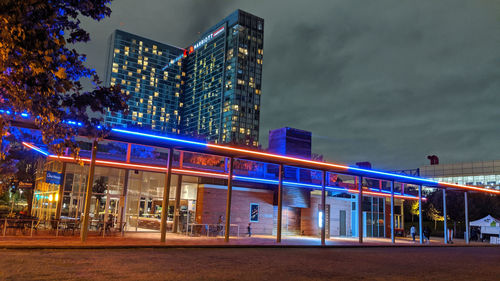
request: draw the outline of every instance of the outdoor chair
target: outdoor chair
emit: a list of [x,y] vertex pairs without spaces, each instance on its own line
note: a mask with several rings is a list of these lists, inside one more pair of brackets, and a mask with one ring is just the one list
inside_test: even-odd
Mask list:
[[64,229],[64,233],[71,232],[71,235],[74,235],[76,230],[80,228],[80,221],[76,220],[74,221],[67,221]]

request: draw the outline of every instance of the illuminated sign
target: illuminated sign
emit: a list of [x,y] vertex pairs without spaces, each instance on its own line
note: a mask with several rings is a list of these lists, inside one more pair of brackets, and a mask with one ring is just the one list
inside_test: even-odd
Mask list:
[[48,171],[46,173],[46,183],[59,184],[61,183],[61,173],[54,172]]
[[199,48],[205,45],[209,42],[214,38],[221,34],[225,29],[224,25],[202,39],[191,46],[186,50],[184,50],[183,54],[179,56],[172,60],[169,64],[165,66],[165,67],[161,69],[164,70],[168,68],[187,56],[187,55],[192,53]]
[[191,47],[190,46],[189,53],[191,53],[195,50],[203,46],[209,42],[214,38],[223,32],[225,28],[223,25],[222,27],[221,27],[212,33],[206,36],[206,37],[199,41]]
[[171,66],[175,64],[183,58],[187,56],[187,52],[188,51],[184,50],[183,54],[179,56],[172,60],[171,61],[170,63],[163,68],[162,67],[162,71]]

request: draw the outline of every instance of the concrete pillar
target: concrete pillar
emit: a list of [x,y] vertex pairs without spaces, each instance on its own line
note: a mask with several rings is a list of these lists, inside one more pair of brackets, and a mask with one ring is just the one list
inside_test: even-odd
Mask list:
[[171,182],[172,169],[173,153],[173,148],[169,148],[169,151],[167,161],[167,171],[165,174],[165,180],[164,184],[163,197],[161,215],[160,229],[161,235],[161,241],[163,244],[166,240],[167,221],[168,213],[169,198]]
[[177,233],[178,232],[180,216],[180,200],[182,184],[182,174],[181,176],[179,173],[176,187],[175,198],[174,212],[173,225],[173,233]]
[[466,231],[465,236],[466,244],[469,244],[469,226],[468,209],[468,194],[466,190],[464,193],[465,215],[465,223]]
[[360,176],[357,181],[358,185],[358,200],[357,204],[358,212],[358,233],[359,243],[363,243],[363,225],[362,206],[362,184],[363,178]]
[[391,181],[390,183],[391,195],[390,201],[391,215],[390,217],[391,221],[390,225],[391,229],[391,241],[394,245],[395,241],[395,235],[394,216],[394,206],[395,202],[394,195],[394,181]]
[[87,184],[85,200],[84,213],[80,234],[81,242],[86,242],[88,235],[89,217],[90,207],[90,203],[92,195],[92,190],[94,177],[95,167],[96,156],[98,145],[98,141],[94,139],[92,146],[91,155],[91,159]]
[[284,169],[283,164],[279,164],[279,172],[278,193],[278,208],[277,229],[277,243],[281,243],[282,229],[282,207],[283,185],[282,187]]
[[233,163],[234,159],[231,157],[229,160],[229,166],[228,183],[227,192],[226,211],[225,232],[225,242],[229,242],[230,230],[230,224],[231,208],[232,188],[233,168]]
[[447,218],[446,203],[446,190],[447,189],[443,188],[443,208],[444,226],[444,243],[447,244],[448,242]]
[[326,176],[327,172],[326,171],[322,171],[322,185],[321,204],[322,219],[321,236],[321,245],[325,245],[326,231]]
[[66,177],[66,171],[67,163],[64,162],[63,165],[61,175],[62,173],[62,179],[61,177],[62,182],[60,183],[60,187],[58,191],[58,199],[56,207],[56,214],[55,219],[58,220],[60,219],[64,192]]
[[422,203],[422,185],[419,185],[418,189],[419,205],[419,238],[420,244],[423,244],[423,222]]

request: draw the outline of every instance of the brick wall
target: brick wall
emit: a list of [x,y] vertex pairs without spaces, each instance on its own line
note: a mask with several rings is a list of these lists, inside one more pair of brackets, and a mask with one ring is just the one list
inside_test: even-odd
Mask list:
[[[272,234],[273,230],[273,192],[268,190],[233,187],[232,197],[231,218],[231,224],[235,224],[239,225],[241,235],[247,234],[247,227],[250,220],[250,204],[255,203],[259,204],[259,222],[251,222],[252,234]],[[198,188],[198,192],[196,216],[197,223],[206,224],[216,224],[221,214],[225,219],[227,192],[227,187],[218,185],[200,184]],[[233,235],[234,230],[231,230]]]
[[[340,236],[340,210],[346,210],[346,232],[347,236],[351,236],[351,201],[348,199],[337,198],[331,197],[326,197],[326,204],[330,206],[330,236]],[[301,229],[304,235],[311,236],[320,236],[320,230],[318,226],[318,207],[321,202],[321,196],[317,195],[311,195],[311,207],[301,209]]]
[[[301,208],[283,206],[282,219],[282,236],[293,235],[300,235],[301,229],[300,230],[301,224]],[[274,222],[273,235],[277,235],[277,224],[278,210],[278,206],[274,206],[274,211],[273,220]]]

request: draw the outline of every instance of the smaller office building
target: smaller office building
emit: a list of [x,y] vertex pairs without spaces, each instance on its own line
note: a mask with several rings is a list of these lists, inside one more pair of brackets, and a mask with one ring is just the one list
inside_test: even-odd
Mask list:
[[490,189],[500,190],[500,160],[491,160],[489,161],[484,161],[468,162],[444,164],[425,165],[419,168],[420,175],[424,177],[439,181],[464,185],[470,185],[484,187]]

